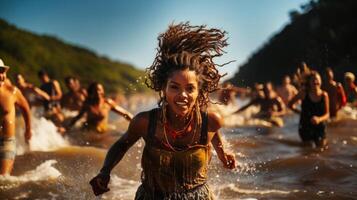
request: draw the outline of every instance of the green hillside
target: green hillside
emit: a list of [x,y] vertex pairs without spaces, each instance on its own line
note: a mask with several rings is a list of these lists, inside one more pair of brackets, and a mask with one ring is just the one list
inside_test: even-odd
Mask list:
[[353,0],[320,0],[318,1],[310,1],[308,4],[301,6],[302,11],[290,11],[291,22],[280,32],[275,35],[260,49],[252,55],[248,61],[239,68],[239,70],[231,80],[234,83],[238,85],[251,85],[255,82],[273,81],[275,83],[280,83],[280,81],[285,74],[292,74],[303,60],[312,68],[321,72],[324,68],[329,66],[334,69],[336,78],[341,81],[344,72],[349,71],[353,72],[357,75],[357,1]]
[[40,69],[44,69],[54,78],[60,81],[63,87],[64,77],[70,75],[78,77],[82,82],[84,86],[93,81],[101,82],[105,87],[107,92],[123,92],[128,93],[146,90],[146,86],[138,79],[144,76],[144,72],[139,70],[128,64],[113,61],[105,57],[98,56],[93,52],[84,48],[67,44],[55,37],[38,35],[20,29],[0,19],[0,56],[7,65],[11,66],[10,75],[10,79],[16,73],[22,73],[29,82],[40,84],[36,74]]

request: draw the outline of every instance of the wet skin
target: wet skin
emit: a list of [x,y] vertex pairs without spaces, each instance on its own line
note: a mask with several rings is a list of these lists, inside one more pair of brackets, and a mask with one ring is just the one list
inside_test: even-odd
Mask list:
[[[172,73],[163,89],[163,92],[166,98],[167,103],[167,107],[168,122],[171,127],[179,129],[179,126],[183,126],[194,106],[199,92],[197,77],[194,71],[184,70],[177,70]],[[110,172],[113,168],[123,157],[129,148],[142,137],[145,141],[148,139],[146,130],[148,129],[149,117],[149,112],[141,112],[134,117],[130,123],[127,131],[109,150],[102,169],[100,173],[90,181],[95,195],[99,195],[109,190],[107,186],[110,178]],[[233,169],[236,165],[234,155],[225,152],[223,143],[219,131],[222,124],[222,120],[220,116],[214,113],[208,113],[208,134],[207,143],[212,144],[216,151],[219,158],[222,162],[225,168]],[[167,135],[171,145],[175,146],[188,145],[199,142],[199,134],[194,135],[194,128],[191,133],[179,139],[175,139]],[[158,119],[155,136],[160,141],[164,141],[164,132],[162,122]],[[146,142],[146,145],[151,144]]]
[[[17,88],[6,82],[6,71],[0,73],[0,138],[5,139],[15,137],[15,120],[16,112],[15,105],[20,108],[25,121],[25,141],[28,143],[31,137],[30,109],[28,104],[25,98],[22,94]],[[7,174],[11,173],[14,161],[15,160],[9,159],[2,159],[0,162],[0,174]]]

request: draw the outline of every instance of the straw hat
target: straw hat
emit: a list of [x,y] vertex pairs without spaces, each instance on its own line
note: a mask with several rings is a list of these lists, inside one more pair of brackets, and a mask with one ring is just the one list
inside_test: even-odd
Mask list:
[[5,72],[6,71],[10,68],[9,66],[5,66],[4,61],[3,63],[2,59],[0,59],[0,68],[5,68]]

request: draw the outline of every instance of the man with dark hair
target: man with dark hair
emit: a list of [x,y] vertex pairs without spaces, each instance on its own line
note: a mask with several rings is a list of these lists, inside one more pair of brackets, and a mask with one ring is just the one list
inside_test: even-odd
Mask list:
[[44,108],[45,112],[45,117],[51,120],[58,127],[58,131],[62,133],[66,130],[62,127],[62,122],[64,121],[64,117],[62,113],[60,105],[60,101],[62,97],[62,91],[60,85],[58,81],[50,78],[47,72],[43,70],[42,70],[38,72],[38,75],[42,83],[40,87],[40,89],[46,92],[49,96],[49,100],[44,100],[43,103]]
[[65,78],[66,87],[68,88],[68,92],[62,96],[61,103],[62,108],[64,108],[73,111],[80,111],[82,107],[84,101],[85,101],[87,94],[86,90],[82,88],[81,87],[79,80],[77,78],[70,76]]

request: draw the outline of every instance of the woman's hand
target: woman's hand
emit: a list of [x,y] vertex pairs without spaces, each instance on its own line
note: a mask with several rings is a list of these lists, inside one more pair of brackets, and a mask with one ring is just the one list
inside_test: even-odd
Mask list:
[[108,184],[110,180],[110,177],[111,176],[100,173],[96,176],[89,182],[92,187],[92,189],[95,195],[97,196],[109,191]]
[[318,116],[313,116],[311,119],[311,123],[315,125],[319,124],[320,122],[320,120]]
[[226,159],[226,162],[224,163],[224,167],[230,169],[234,169],[236,166],[236,162],[235,158],[233,154],[227,154],[225,155]]

